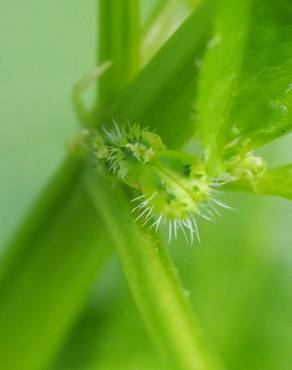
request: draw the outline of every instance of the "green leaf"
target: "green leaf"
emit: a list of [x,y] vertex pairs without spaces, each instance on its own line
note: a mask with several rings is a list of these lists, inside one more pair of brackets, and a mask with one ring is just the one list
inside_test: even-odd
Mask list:
[[206,148],[210,164],[214,167],[214,162],[223,157],[228,157],[238,152],[246,152],[275,139],[280,136],[285,134],[292,130],[292,40],[290,36],[292,31],[292,5],[290,1],[282,0],[275,2],[271,0],[250,0],[242,1],[220,0],[218,4],[214,35],[209,41],[200,82],[198,106],[199,114],[197,125],[198,133]]
[[227,189],[236,190],[242,190],[253,191],[260,194],[273,195],[282,197],[287,199],[292,200],[292,164],[288,164],[268,171],[265,174],[258,178],[256,182],[252,184],[248,182],[235,182],[234,184],[230,184]]
[[205,346],[197,325],[193,319],[190,309],[187,303],[175,269],[165,249],[159,241],[145,232],[133,220],[129,207],[129,203],[118,184],[113,185],[112,181],[101,175],[89,174],[88,179],[88,184],[93,200],[105,223],[117,248],[129,285],[137,305],[151,332],[154,340],[165,355],[171,368],[189,370],[218,370],[223,368],[216,357],[211,357]]
[[193,104],[196,94],[197,79],[199,69],[198,65],[207,40],[210,36],[213,11],[212,1],[204,1],[173,35],[141,72],[120,97],[109,112],[103,118],[111,125],[114,118],[119,124],[125,124],[129,122],[134,122],[158,132],[168,146],[179,148],[192,132],[192,115],[194,111]]
[[7,249],[1,260],[0,271],[0,352],[1,363],[5,370],[23,369],[28,370],[38,370],[47,366],[63,342],[68,330],[74,322],[105,259],[111,250],[108,245],[106,233],[84,188],[83,182],[80,178],[80,167],[78,162],[72,161],[66,163],[43,194],[22,227],[16,238]]

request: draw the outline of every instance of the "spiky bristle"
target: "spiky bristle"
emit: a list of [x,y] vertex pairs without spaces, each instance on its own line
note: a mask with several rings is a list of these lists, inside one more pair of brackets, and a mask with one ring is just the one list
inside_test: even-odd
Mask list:
[[[205,220],[209,221],[213,221],[218,217],[222,217],[217,207],[219,207],[230,210],[235,210],[222,201],[210,196],[208,200],[201,203],[198,210],[195,212],[189,212],[186,218],[178,218],[168,219],[165,215],[161,214],[157,215],[154,211],[154,207],[151,203],[157,195],[157,192],[156,192],[147,196],[143,193],[130,201],[132,203],[139,203],[130,211],[133,213],[138,212],[138,214],[134,221],[141,221],[143,227],[148,226],[149,231],[150,230],[154,229],[157,233],[161,227],[167,230],[168,238],[168,244],[170,244],[173,239],[177,240],[180,230],[188,244],[193,244],[195,237],[199,243],[201,242],[197,218],[200,217]],[[210,194],[213,194],[214,190],[210,190]],[[217,190],[215,195],[218,195]],[[152,222],[149,226],[150,220]]]

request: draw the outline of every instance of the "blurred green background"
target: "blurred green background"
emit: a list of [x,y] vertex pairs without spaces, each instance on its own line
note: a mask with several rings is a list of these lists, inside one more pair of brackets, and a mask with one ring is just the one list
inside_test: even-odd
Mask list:
[[[49,178],[65,156],[64,141],[79,127],[71,106],[70,95],[73,83],[86,71],[95,65],[96,53],[96,0],[90,0],[85,3],[78,0],[41,2],[33,0],[24,2],[6,2],[2,4],[0,42],[2,49],[0,60],[1,102],[0,120],[1,124],[0,145],[1,150],[0,165],[1,170],[0,213],[1,224],[0,241],[1,251]],[[197,311],[207,335],[223,357],[228,369],[271,370],[291,370],[292,322],[292,238],[291,227],[292,204],[285,200],[241,194],[227,194],[226,202],[239,211],[222,211],[223,217],[215,223],[200,222],[202,244],[189,247],[181,239],[170,248],[186,289],[186,294]],[[142,322],[137,314],[121,271],[117,257],[113,255],[104,268],[101,280],[97,284],[83,311],[52,368],[57,369],[154,370],[163,368],[151,346]],[[290,135],[260,150],[272,166],[291,162],[292,135]],[[144,0],[144,13],[155,2]]]

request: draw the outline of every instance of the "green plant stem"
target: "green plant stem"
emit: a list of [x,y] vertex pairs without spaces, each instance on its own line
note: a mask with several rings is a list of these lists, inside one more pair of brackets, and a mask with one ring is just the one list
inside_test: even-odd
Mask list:
[[99,93],[97,105],[101,110],[106,109],[113,101],[129,81],[134,77],[138,70],[140,65],[140,39],[139,0],[123,0],[119,1],[113,0],[99,0],[99,9],[98,62],[100,64],[108,61],[112,61],[112,67],[105,75],[100,78],[99,85]]
[[167,0],[158,0],[155,5],[152,9],[146,20],[145,19],[142,31],[143,36],[148,33],[155,24],[161,13],[162,12],[163,12],[165,7],[167,4]]
[[117,183],[113,185],[112,181],[103,176],[90,173],[88,177],[88,186],[94,202],[105,223],[111,235],[120,257],[128,282],[136,303],[150,330],[154,339],[167,358],[173,369],[188,370],[218,370],[223,368],[215,357],[211,357],[204,344],[197,325],[193,319],[189,306],[186,300],[174,266],[171,261],[165,249],[158,240],[144,231],[134,222],[129,209],[129,203],[120,187]]
[[141,53],[143,64],[146,64],[150,59],[175,31],[179,26],[191,13],[199,4],[200,1],[194,2],[191,7],[186,1],[176,0],[160,0],[147,19],[143,28],[143,41]]
[[177,9],[178,5],[175,0],[171,0],[169,1],[161,1],[153,11],[147,22],[144,27],[143,32],[143,43],[141,52],[142,56],[143,64],[146,64],[151,58],[166,41],[175,29],[175,24],[178,24],[180,19],[176,23]]
[[82,168],[77,161],[69,160],[61,169],[42,195],[39,201],[2,257],[1,261],[0,282],[0,353],[1,363],[5,364],[5,370],[14,370],[18,369],[35,370],[46,368],[49,362],[53,359],[63,342],[68,331],[74,323],[104,262],[111,250],[108,245],[107,234],[85,190],[82,178]]
[[94,109],[93,112],[87,109],[83,100],[83,95],[91,84],[96,81],[102,74],[106,73],[107,69],[111,67],[112,63],[108,60],[88,73],[80,80],[76,83],[73,89],[72,94],[72,100],[75,111],[81,125],[86,128],[94,126],[96,124],[95,119],[95,113]]

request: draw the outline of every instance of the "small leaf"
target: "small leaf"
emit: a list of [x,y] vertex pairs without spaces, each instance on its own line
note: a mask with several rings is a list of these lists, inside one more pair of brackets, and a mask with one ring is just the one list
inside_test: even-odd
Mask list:
[[255,0],[237,1],[223,0],[218,2],[218,10],[214,35],[209,42],[201,78],[198,106],[199,112],[198,126],[199,134],[207,150],[209,158],[209,163],[223,157],[229,157],[235,153],[248,151],[275,139],[280,136],[285,134],[292,130],[292,41],[291,37],[292,27],[292,5],[290,1]]

